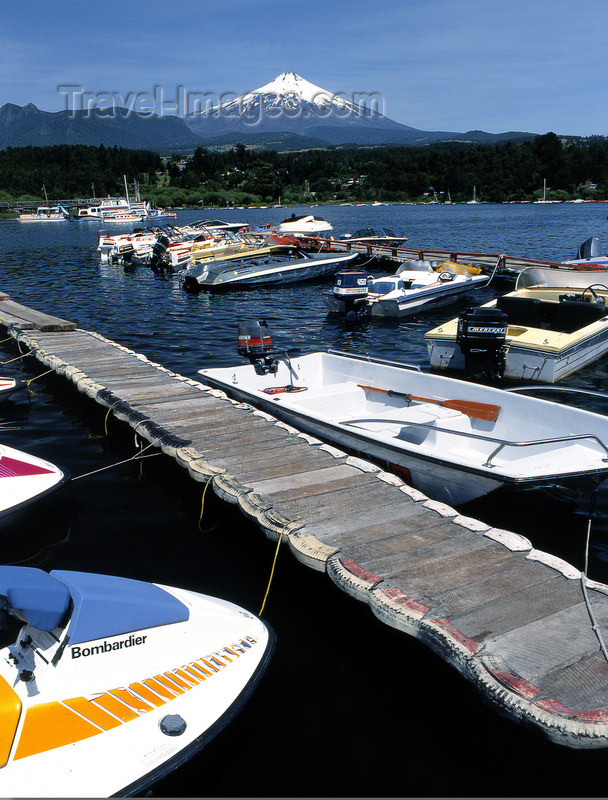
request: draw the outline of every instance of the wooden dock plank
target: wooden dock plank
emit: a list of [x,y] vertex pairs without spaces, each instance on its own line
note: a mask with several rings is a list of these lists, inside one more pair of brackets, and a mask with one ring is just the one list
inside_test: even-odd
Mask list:
[[[488,635],[485,640],[485,653],[490,656],[509,652],[509,666],[516,672],[541,685],[544,676],[558,669],[563,669],[598,650],[598,640],[590,625],[588,612],[581,593],[581,602],[537,619],[510,631]],[[604,609],[599,622],[604,630],[608,629],[608,611]]]
[[362,472],[346,464],[322,468],[317,464],[316,468],[305,471],[294,465],[294,470],[288,472],[284,471],[274,477],[263,480],[246,482],[256,493],[277,503],[281,503],[285,499],[298,499],[327,493],[329,483],[332,492],[344,488],[361,488],[377,483],[372,473]]
[[606,695],[606,685],[608,681],[608,663],[602,652],[597,651],[569,665],[565,668],[556,670],[543,677],[543,694],[549,698],[559,698],[561,703],[568,708],[576,711],[606,707],[608,705]]
[[[292,476],[317,473],[317,484],[321,478],[321,474],[335,468],[337,464],[344,464],[345,459],[339,460],[333,459],[329,465],[314,452],[305,454],[296,458],[292,456],[289,461],[283,460],[279,464],[271,455],[267,457],[261,454],[256,461],[249,461],[248,469],[234,460],[232,466],[238,467],[239,478],[243,484],[251,488],[257,493],[269,495],[273,492],[267,488],[271,481],[289,480]],[[349,474],[361,474],[360,471],[348,467]]]
[[[325,544],[342,547],[346,556],[357,559],[356,547],[376,540],[406,534],[413,523],[409,518],[405,519],[404,502],[400,501],[366,513],[358,513],[354,519],[349,515],[327,519],[320,519],[317,523],[307,520],[306,530]],[[425,526],[416,536],[426,535],[431,540],[441,540],[453,537],[453,528],[446,519],[434,518],[432,523],[428,518],[420,523]],[[407,511],[411,510],[412,506],[407,506]]]
[[544,583],[554,581],[559,592],[564,580],[554,572],[541,565],[530,561],[526,562],[524,558],[515,558],[511,565],[508,560],[503,568],[472,582],[443,590],[439,592],[423,591],[418,598],[421,602],[431,605],[441,616],[458,617],[496,600],[504,603],[505,614],[510,615],[508,602],[515,593],[532,587],[538,592]]
[[396,493],[389,491],[390,487],[376,484],[372,484],[365,492],[355,489],[341,489],[333,492],[331,487],[327,487],[325,492],[317,494],[310,498],[284,499],[281,504],[282,513],[289,517],[300,516],[312,521],[317,521],[321,519],[330,519],[336,516],[351,515],[388,505],[392,502],[401,502]]
[[517,591],[489,601],[463,613],[446,613],[458,628],[473,638],[482,641],[490,630],[493,635],[500,635],[524,626],[531,622],[578,604],[581,600],[581,589],[575,580],[564,584],[554,575],[551,579],[530,585]]
[[0,321],[4,324],[10,320],[14,320],[18,325],[20,321],[33,325],[36,328],[42,331],[61,330],[72,330],[76,327],[75,323],[66,320],[61,318],[37,311],[12,300],[7,299],[1,301],[0,308]]

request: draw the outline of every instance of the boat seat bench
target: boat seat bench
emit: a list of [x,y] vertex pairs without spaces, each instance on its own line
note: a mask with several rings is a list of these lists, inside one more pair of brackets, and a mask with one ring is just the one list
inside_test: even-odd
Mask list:
[[543,328],[563,333],[572,333],[605,317],[608,313],[603,305],[572,300],[563,300],[559,302],[554,302],[537,298],[515,297],[505,295],[497,299],[495,307],[507,314],[509,324],[527,327]]

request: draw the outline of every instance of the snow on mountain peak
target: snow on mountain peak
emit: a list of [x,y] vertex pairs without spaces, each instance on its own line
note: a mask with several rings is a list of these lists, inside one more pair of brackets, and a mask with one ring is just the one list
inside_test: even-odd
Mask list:
[[201,112],[205,116],[216,114],[237,113],[246,115],[261,107],[268,111],[276,113],[281,110],[292,110],[299,106],[306,105],[311,108],[325,111],[333,107],[337,111],[357,114],[361,113],[359,107],[351,101],[345,99],[339,94],[335,94],[312,83],[293,72],[285,72],[280,74],[270,82],[256,89]]

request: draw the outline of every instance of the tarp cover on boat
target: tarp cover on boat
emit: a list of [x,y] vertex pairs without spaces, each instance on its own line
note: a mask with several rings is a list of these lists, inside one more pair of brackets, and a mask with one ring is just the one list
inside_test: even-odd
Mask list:
[[9,608],[20,612],[31,625],[39,629],[49,631],[57,627],[61,622],[69,607],[70,594],[66,586],[40,569],[28,567],[6,566],[0,566],[0,596],[6,599]]
[[186,621],[189,616],[189,610],[182,602],[156,585],[132,579],[72,571],[54,570],[49,575],[68,587],[74,604],[70,634],[70,643],[74,644],[172,623]]

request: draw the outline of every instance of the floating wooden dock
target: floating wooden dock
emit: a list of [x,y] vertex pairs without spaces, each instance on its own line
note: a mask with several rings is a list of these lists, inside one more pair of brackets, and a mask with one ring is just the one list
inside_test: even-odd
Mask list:
[[559,267],[564,265],[558,262],[512,256],[496,253],[484,253],[454,250],[445,250],[430,248],[423,249],[377,245],[346,240],[327,239],[319,237],[301,237],[305,249],[314,252],[355,252],[367,257],[392,262],[399,265],[408,260],[425,260],[433,262],[452,261],[480,268],[489,271],[496,269],[497,275],[514,277],[527,267]]
[[341,589],[369,606],[379,620],[421,640],[462,673],[499,712],[534,725],[554,742],[574,748],[608,747],[608,663],[602,651],[601,630],[608,631],[608,586],[585,579],[572,565],[537,549],[523,536],[489,526],[430,499],[374,465],[349,455],[192,379],[179,375],[108,339],[51,316],[19,306],[6,297],[0,301],[0,320],[21,347],[85,394],[185,468],[194,480],[211,483],[217,495],[235,504],[273,540],[285,539],[296,558],[311,568],[326,572]]

